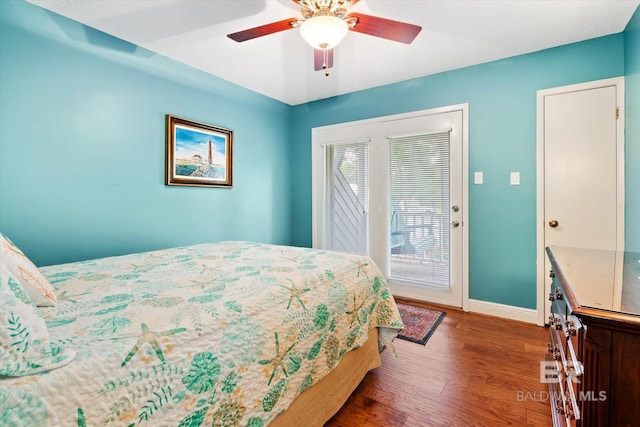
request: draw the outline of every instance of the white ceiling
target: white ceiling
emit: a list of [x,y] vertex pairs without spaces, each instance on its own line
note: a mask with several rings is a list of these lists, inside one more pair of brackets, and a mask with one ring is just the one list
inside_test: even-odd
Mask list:
[[623,31],[639,4],[640,0],[415,0],[362,0],[352,7],[352,11],[420,25],[423,29],[412,44],[408,45],[362,34],[351,32],[335,50],[334,64],[329,77],[313,69],[313,50],[302,39],[297,28],[240,43],[233,42],[226,34],[292,17],[300,17],[299,6],[291,0],[27,0],[35,4],[132,43],[291,105],[297,104],[499,59]]

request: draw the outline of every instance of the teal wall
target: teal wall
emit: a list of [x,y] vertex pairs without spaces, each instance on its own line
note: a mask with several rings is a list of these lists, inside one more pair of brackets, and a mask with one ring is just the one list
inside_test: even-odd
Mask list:
[[[290,169],[288,124],[291,107],[125,42],[25,2],[1,0],[0,9],[0,228],[39,265],[51,264],[222,239],[237,239],[286,244],[290,242]],[[165,141],[165,113],[231,128],[234,132],[234,185],[233,189],[164,186]]]
[[[311,128],[324,125],[469,102],[469,169],[471,178],[474,171],[484,171],[484,184],[476,186],[470,182],[469,207],[469,252],[470,298],[527,308],[536,308],[536,90],[624,75],[624,39],[622,33],[480,65],[402,82],[294,107],[291,124],[292,150],[292,200],[293,244],[305,246],[311,245]],[[509,186],[510,171],[521,171],[521,186]]]
[[625,207],[626,211],[625,218],[625,244],[628,251],[640,252],[640,8],[638,8],[624,31],[625,51],[625,126],[626,130],[625,139]]
[[[626,74],[626,240],[628,249],[640,250],[640,123],[640,17],[638,11],[623,33],[292,107],[201,72],[19,0],[0,0],[0,230],[8,235],[39,265],[43,265],[221,239],[237,239],[311,246],[311,128],[319,126],[468,102],[470,120],[469,171],[484,171],[485,184],[477,187],[470,183],[470,297],[475,299],[529,308],[536,306],[535,199],[536,90]],[[164,186],[164,115],[171,114],[234,129],[234,189],[220,189]],[[508,185],[510,171],[521,171],[521,186]]]

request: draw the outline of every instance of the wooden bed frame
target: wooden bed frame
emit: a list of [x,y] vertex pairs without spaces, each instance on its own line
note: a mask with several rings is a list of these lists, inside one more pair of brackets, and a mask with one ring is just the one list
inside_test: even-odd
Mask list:
[[339,411],[351,394],[364,378],[367,372],[380,366],[380,357],[378,347],[378,332],[375,328],[370,331],[368,339],[364,345],[344,355],[337,367],[328,375],[298,396],[288,409],[273,420],[269,427],[289,427],[293,426],[320,427]]

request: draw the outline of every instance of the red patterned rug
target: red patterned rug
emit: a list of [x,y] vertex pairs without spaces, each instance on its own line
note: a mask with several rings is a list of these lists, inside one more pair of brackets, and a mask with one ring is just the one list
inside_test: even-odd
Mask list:
[[447,313],[444,312],[402,303],[397,303],[398,308],[402,318],[405,328],[398,334],[398,338],[409,341],[425,345],[428,340]]

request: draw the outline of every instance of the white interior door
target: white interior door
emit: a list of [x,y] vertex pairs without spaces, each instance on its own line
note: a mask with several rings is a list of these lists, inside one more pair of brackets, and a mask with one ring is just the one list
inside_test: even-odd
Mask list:
[[[539,115],[542,114],[542,128],[538,128],[542,141],[542,161],[544,166],[542,190],[538,197],[543,206],[538,210],[542,217],[542,247],[538,247],[539,266],[544,265],[543,281],[545,286],[544,299],[544,314],[549,312],[548,296],[550,283],[548,276],[549,263],[544,254],[544,247],[554,245],[597,249],[618,250],[624,248],[623,235],[623,148],[619,108],[622,94],[621,79],[608,80],[542,91],[538,98]],[[542,256],[545,263],[540,262]]]

